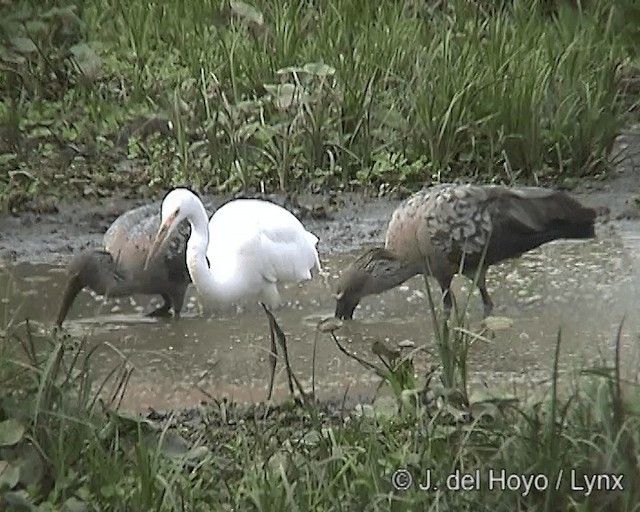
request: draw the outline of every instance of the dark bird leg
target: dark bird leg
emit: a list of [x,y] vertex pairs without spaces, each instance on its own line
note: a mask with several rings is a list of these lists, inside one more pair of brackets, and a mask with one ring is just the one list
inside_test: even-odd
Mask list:
[[494,307],[493,302],[488,292],[486,285],[486,277],[487,267],[479,268],[465,269],[464,274],[467,278],[476,284],[481,296],[484,308],[483,314],[485,318],[491,315]]
[[173,290],[167,293],[161,294],[164,301],[164,304],[155,310],[147,314],[148,317],[167,317],[171,316],[170,309],[173,308],[173,314],[174,318],[179,319],[182,308],[184,303],[184,299],[186,294],[187,286],[180,286]]
[[165,294],[161,294],[164,301],[164,304],[156,309],[148,313],[146,316],[151,317],[166,317],[170,316],[171,302],[169,295]]
[[181,311],[183,307],[185,297],[188,286],[188,282],[186,285],[180,286],[175,289],[172,294],[171,301],[173,305],[174,317],[175,319],[179,319],[181,315]]
[[271,338],[271,353],[270,355],[271,369],[270,383],[268,396],[268,400],[271,399],[277,361],[277,350],[275,341],[276,337],[283,351],[290,393],[294,395],[295,393],[293,384],[295,384],[304,400],[305,394],[299,382],[293,373],[288,356],[286,342],[286,338],[283,332],[277,323],[273,315],[269,310],[264,303],[260,302],[268,318],[269,322]]
[[453,304],[453,300],[451,288],[452,276],[448,276],[437,280],[438,281],[442,291],[443,307],[445,317],[449,317],[452,310]]
[[273,386],[274,384],[275,372],[277,365],[277,347],[275,339],[275,335],[274,330],[270,327],[270,332],[271,344],[269,356],[270,368],[270,375],[268,395],[267,400],[270,401],[272,396]]
[[453,305],[452,293],[450,287],[447,288],[442,290],[443,296],[443,306],[446,313],[450,313],[452,309]]
[[477,286],[480,292],[482,299],[484,307],[484,314],[485,318],[491,315],[494,307],[493,301],[490,297],[486,287],[486,270],[482,270],[478,277],[478,281]]

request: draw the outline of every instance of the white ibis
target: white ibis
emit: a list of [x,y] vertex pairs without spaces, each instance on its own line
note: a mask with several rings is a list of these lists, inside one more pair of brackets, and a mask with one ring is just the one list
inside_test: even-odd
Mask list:
[[510,188],[502,186],[479,186],[467,184],[445,184],[423,189],[411,196],[395,210],[388,226],[384,248],[376,248],[368,251],[353,262],[343,271],[337,283],[335,317],[350,320],[360,300],[367,295],[378,294],[397,286],[417,274],[432,275],[438,282],[444,295],[445,310],[450,312],[452,305],[450,286],[453,276],[460,271],[462,262],[462,273],[471,278],[478,276],[477,284],[482,298],[485,316],[491,315],[493,304],[486,287],[486,272],[489,266],[520,255],[555,239],[586,239],[595,237],[596,210],[584,206],[564,192],[535,187]]
[[62,325],[76,297],[83,288],[88,287],[98,294],[111,298],[135,295],[160,295],[164,301],[163,305],[150,313],[149,316],[169,316],[171,308],[176,318],[180,315],[186,291],[191,281],[186,265],[186,241],[190,231],[189,225],[184,223],[176,230],[162,249],[162,257],[157,259],[145,269],[146,258],[160,223],[156,204],[142,206],[125,212],[113,222],[104,235],[104,250],[86,250],[75,256],[68,266],[67,272],[69,277],[57,317],[56,322],[58,326]]
[[[191,234],[187,242],[186,251],[187,268],[194,284],[204,302],[213,306],[237,303],[254,298],[274,309],[281,301],[278,285],[282,283],[298,283],[312,278],[312,271],[322,271],[317,250],[318,238],[306,230],[300,221],[289,211],[271,202],[254,199],[239,199],[228,202],[216,211],[209,221],[201,200],[188,189],[178,188],[169,192],[162,203],[161,214],[162,222],[146,261],[152,263],[155,252],[183,220],[187,220],[191,227]],[[272,335],[272,354],[276,350]],[[276,363],[273,359],[272,382]]]

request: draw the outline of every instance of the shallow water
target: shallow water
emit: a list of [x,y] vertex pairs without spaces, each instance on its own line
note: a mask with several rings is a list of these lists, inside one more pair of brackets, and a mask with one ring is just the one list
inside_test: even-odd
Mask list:
[[[640,295],[640,236],[631,225],[618,224],[615,230],[602,226],[597,240],[585,242],[554,242],[488,271],[489,290],[496,305],[495,315],[510,317],[514,325],[472,345],[469,362],[472,383],[502,388],[542,381],[549,378],[559,328],[562,328],[562,365],[567,368],[595,363],[612,356],[615,331],[626,314],[623,335],[623,362],[629,377],[634,379],[640,355],[636,338],[638,319],[636,309]],[[269,370],[268,359],[269,342],[267,317],[256,304],[209,314],[203,311],[192,286],[181,321],[149,319],[142,314],[159,304],[159,299],[141,296],[105,302],[85,290],[77,297],[63,328],[74,335],[89,334],[90,344],[109,342],[98,351],[96,369],[105,374],[125,356],[135,368],[123,405],[140,410],[149,407],[165,409],[196,404],[209,396],[245,401],[266,400]],[[314,340],[316,336],[315,387],[319,398],[342,397],[348,388],[350,394],[373,395],[379,382],[371,373],[339,351],[328,334],[317,333],[316,324],[333,313],[331,287],[341,268],[356,255],[351,253],[323,257],[323,265],[331,277],[287,288],[282,294],[287,303],[273,313],[286,334],[292,368],[307,389],[311,386]],[[417,371],[423,371],[436,356],[432,328],[423,278],[417,276],[395,290],[364,299],[353,320],[345,323],[336,335],[349,350],[375,363],[370,344],[380,339],[392,347],[408,340],[427,348],[417,356]],[[65,278],[64,268],[45,265],[20,264],[0,270],[0,329],[12,319],[20,321],[27,317],[43,330],[52,328]],[[472,328],[479,326],[482,308],[479,295],[474,292],[469,307]],[[279,365],[273,398],[284,398],[288,394],[284,369]],[[454,290],[460,302],[471,284],[463,278],[456,278]]]

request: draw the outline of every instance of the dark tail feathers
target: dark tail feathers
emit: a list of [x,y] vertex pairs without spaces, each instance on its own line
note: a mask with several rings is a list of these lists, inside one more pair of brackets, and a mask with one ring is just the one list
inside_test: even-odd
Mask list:
[[595,222],[597,215],[596,209],[584,206],[576,200],[563,192],[557,192],[546,202],[554,204],[547,213],[546,229],[553,238],[582,239],[595,238]]
[[594,224],[597,214],[595,209],[584,206],[564,192],[554,191],[546,191],[542,189],[529,189],[504,194],[499,200],[500,206],[494,215],[494,229],[485,262],[492,264],[516,256],[557,239],[587,239],[596,237]]

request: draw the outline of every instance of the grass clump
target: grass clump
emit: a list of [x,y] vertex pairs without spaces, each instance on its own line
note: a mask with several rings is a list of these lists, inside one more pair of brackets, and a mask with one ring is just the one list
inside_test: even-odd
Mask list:
[[634,1],[597,0],[586,5],[517,0],[499,3],[457,1],[445,3],[398,1],[373,4],[343,0],[316,2],[206,0],[201,2],[123,2],[50,0],[46,2],[10,2],[2,8],[2,96],[3,166],[1,195],[6,206],[18,208],[30,199],[64,194],[100,196],[119,188],[140,196],[186,181],[213,193],[259,188],[292,190],[359,187],[414,188],[428,180],[472,176],[484,180],[530,180],[596,175],[607,169],[613,139],[627,120],[624,86],[635,51],[631,20],[639,16]]
[[[299,403],[241,405],[222,400],[172,413],[150,412],[145,418],[118,410],[118,398],[124,392],[129,372],[124,362],[103,382],[95,382],[90,374],[95,351],[86,342],[56,336],[39,339],[27,323],[9,328],[2,339],[0,366],[0,481],[2,507],[25,510],[143,510],[567,510],[636,511],[640,497],[639,434],[640,393],[620,376],[620,332],[613,364],[582,373],[572,386],[559,378],[560,334],[549,390],[533,399],[476,398],[467,389],[466,349],[478,334],[456,319],[441,324],[436,337],[444,336],[457,357],[442,356],[441,367],[423,378],[415,374],[412,354],[378,346],[371,348],[380,362],[373,363],[358,356],[358,361],[381,377],[381,384],[389,386],[396,400],[346,407],[339,403],[320,403],[306,399]],[[326,323],[317,330],[330,336],[350,356],[340,341],[339,324]]]

